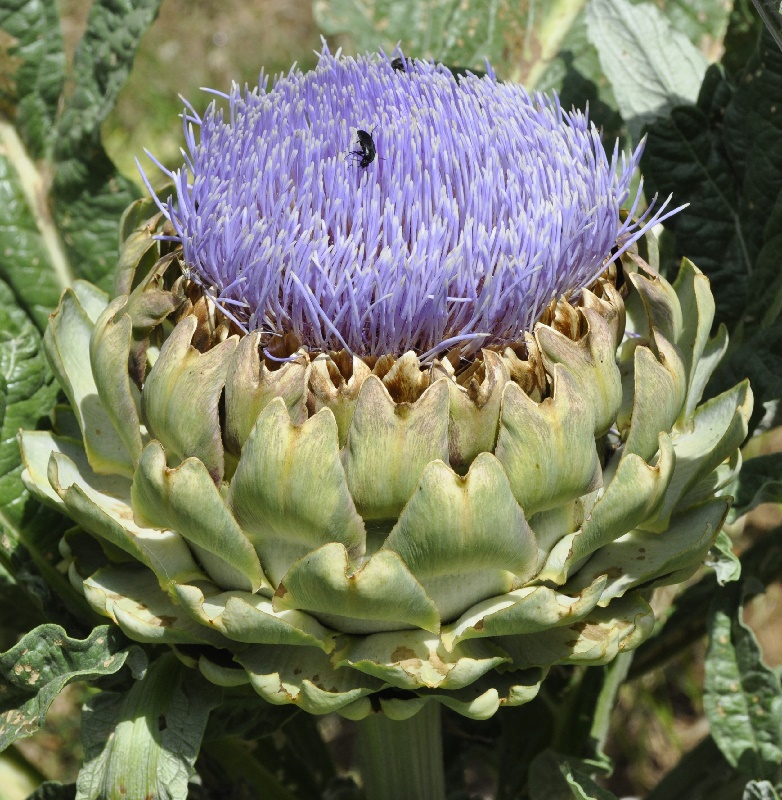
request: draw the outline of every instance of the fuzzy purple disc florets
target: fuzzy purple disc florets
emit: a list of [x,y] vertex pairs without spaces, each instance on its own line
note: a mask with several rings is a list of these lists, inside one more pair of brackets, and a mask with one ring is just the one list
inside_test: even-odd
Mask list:
[[[483,346],[519,340],[553,299],[589,286],[613,259],[661,217],[664,205],[643,223],[619,219],[642,148],[629,159],[607,158],[598,132],[581,111],[563,112],[556,97],[530,96],[521,86],[499,82],[494,75],[455,78],[445,66],[419,61],[393,61],[384,55],[354,59],[333,57],[325,46],[316,70],[303,74],[297,70],[276,79],[270,92],[263,74],[258,89],[232,87],[226,112],[213,103],[201,119],[191,108],[184,116],[188,153],[186,167],[172,175],[177,194],[161,205],[182,244],[186,270],[244,330],[259,329],[269,337],[290,332],[314,351],[346,348],[358,355],[400,354],[410,349],[423,356],[457,345],[466,356]],[[359,141],[359,130],[370,134],[376,157]]]

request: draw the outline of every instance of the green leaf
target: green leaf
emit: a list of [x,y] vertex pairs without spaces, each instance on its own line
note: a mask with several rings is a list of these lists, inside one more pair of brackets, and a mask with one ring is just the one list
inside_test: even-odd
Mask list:
[[742,800],[779,800],[779,796],[774,787],[769,781],[758,781],[752,780],[747,783],[744,789]]
[[763,20],[764,24],[769,32],[773,37],[778,46],[782,49],[782,14],[778,3],[773,0],[753,0],[755,7]]
[[670,219],[665,227],[675,233],[675,263],[684,253],[709,277],[716,302],[718,320],[733,325],[744,311],[748,290],[748,277],[752,267],[739,214],[735,178],[721,139],[720,123],[732,95],[732,88],[722,77],[717,67],[711,67],[707,73],[697,105],[673,109],[669,117],[658,121],[648,129],[646,146],[641,164],[648,192],[665,196],[674,193],[677,203],[689,202],[691,206]]
[[706,565],[714,568],[717,583],[721,586],[739,579],[741,575],[741,562],[733,551],[732,541],[725,531],[721,530],[707,557]]
[[[686,254],[709,276],[717,305],[717,319],[732,327],[742,320],[747,333],[733,334],[732,353],[737,359],[734,368],[739,369],[750,348],[761,344],[760,355],[774,350],[762,340],[767,336],[778,347],[782,334],[776,327],[782,313],[782,280],[776,255],[782,242],[779,225],[782,220],[782,125],[777,112],[782,106],[782,54],[769,35],[763,37],[735,88],[723,78],[716,67],[709,69],[696,105],[672,110],[670,117],[651,126],[642,166],[650,189],[665,194],[674,193],[678,201],[691,202],[690,208],[670,220],[668,227],[676,233],[675,257]],[[763,395],[758,405],[769,398]]]
[[670,21],[651,3],[633,5],[627,0],[590,0],[586,14],[588,37],[598,52],[603,71],[610,82],[619,107],[634,140],[639,142],[642,126],[667,113],[675,106],[695,102],[706,70],[706,59],[684,34],[676,30]]
[[[782,106],[782,53],[769,34],[762,37],[753,56],[747,64],[732,100],[726,108],[722,138],[741,190],[739,211],[742,219],[748,253],[757,270],[759,253],[764,244],[779,243],[779,224],[782,217],[782,124],[779,119],[779,111]],[[766,265],[764,275],[753,274],[749,301],[754,304],[765,302],[772,288],[768,282],[778,277],[778,261],[769,258],[772,263]],[[751,317],[759,319],[758,310],[753,308]]]
[[77,800],[127,800],[131,798],[154,798],[158,800],[185,800],[210,709],[219,703],[220,690],[180,663],[173,654],[167,654],[152,664],[144,679],[139,681],[126,693],[104,692],[93,697],[87,704],[83,713],[82,733],[85,751],[85,762],[77,781]]
[[574,767],[571,761],[551,750],[546,750],[537,757],[530,767],[529,795],[534,800],[616,800],[615,795],[599,786],[585,773]]
[[52,130],[64,79],[65,60],[57,4],[40,0],[3,0],[0,4],[0,62],[3,79],[0,85],[0,107],[5,116],[13,120],[21,139],[35,159],[43,157]]
[[112,289],[120,217],[123,211],[139,194],[135,185],[117,172],[100,142],[100,127],[112,109],[131,68],[141,37],[157,15],[161,0],[98,0],[92,6],[86,32],[74,56],[74,78],[76,86],[57,124],[55,149],[56,173],[52,188],[52,207],[70,259],[77,268],[78,275],[108,291]]
[[17,302],[35,322],[41,331],[45,328],[49,315],[57,305],[61,292],[72,280],[69,267],[48,209],[37,194],[42,178],[12,126],[0,119],[0,141],[6,154],[0,156],[0,251],[11,255],[0,259],[0,278],[8,282],[12,288]]
[[[557,57],[547,59],[541,64],[540,74],[526,83],[544,91],[557,90],[564,108],[589,106],[590,117],[602,131],[604,144],[610,149],[622,130],[622,120],[616,98],[602,70],[598,53],[587,35],[586,15],[582,10],[559,43]],[[711,0],[655,0],[654,4],[664,14],[672,28],[686,35],[695,46],[704,51],[718,48],[725,34],[730,13],[729,4],[716,3]],[[633,6],[638,5],[640,0],[631,0]]]
[[17,582],[38,598],[41,605],[53,609],[55,619],[66,621],[56,607],[62,605],[62,600],[51,597],[52,590],[65,599],[68,606],[81,611],[86,608],[85,602],[75,591],[66,577],[54,567],[59,560],[57,546],[62,533],[73,524],[60,514],[42,505],[28,493],[21,480],[22,466],[16,435],[20,428],[35,429],[46,419],[54,404],[58,389],[44,355],[39,334],[23,310],[18,307],[8,286],[0,281],[0,381],[5,388],[5,410],[0,430],[0,559],[14,576]]
[[729,3],[716,3],[711,0],[666,0],[662,2],[655,2],[656,6],[660,7],[674,29],[685,34],[693,44],[699,46],[702,51],[712,50],[722,42],[728,27],[731,9]]
[[83,147],[94,145],[99,139],[101,125],[110,113],[127,78],[142,36],[157,15],[161,0],[96,0],[91,8],[85,33],[76,51],[73,65],[75,88],[57,124],[56,159],[62,162],[72,158],[86,163],[92,154],[80,152]]
[[579,800],[616,800],[616,796],[609,791],[599,786],[587,775],[573,768],[567,764],[560,764],[560,771],[565,778],[571,790],[573,797]]
[[19,738],[31,735],[42,725],[49,707],[64,686],[75,680],[90,680],[117,672],[126,661],[128,643],[117,629],[106,625],[95,628],[87,639],[80,640],[69,637],[59,625],[45,624],[28,633],[11,649],[0,655],[0,751]]
[[750,458],[744,462],[735,484],[731,489],[731,493],[735,496],[731,519],[735,519],[749,512],[762,503],[768,502],[777,503],[782,503],[782,453],[776,452]]
[[740,619],[742,584],[735,584],[716,595],[712,604],[710,619],[710,642],[706,657],[704,706],[715,741],[730,764],[750,778],[774,778],[782,759],[782,749],[779,736],[782,725],[782,690],[778,676],[763,663],[757,641],[753,633]]

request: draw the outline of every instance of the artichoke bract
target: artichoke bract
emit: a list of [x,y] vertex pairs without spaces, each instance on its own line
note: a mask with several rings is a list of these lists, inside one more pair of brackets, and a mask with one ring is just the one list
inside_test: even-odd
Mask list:
[[201,116],[186,111],[187,166],[175,174],[170,198],[140,201],[126,213],[114,298],[83,282],[66,291],[46,333],[44,347],[71,408],[59,408],[53,431],[21,431],[25,483],[32,492],[76,521],[61,547],[71,580],[97,612],[110,618],[133,640],[172,646],[181,659],[221,686],[251,685],[265,701],[359,719],[378,709],[404,720],[432,700],[476,719],[531,700],[554,664],[603,664],[649,637],[655,620],[649,602],[653,588],[689,578],[713,544],[731,500],[721,495],[737,471],[753,398],[746,382],[701,404],[704,387],[727,346],[724,328],[710,338],[714,307],[707,277],[685,259],[673,284],[658,273],[651,226],[663,218],[664,205],[642,219],[621,212],[639,156],[607,159],[597,132],[584,115],[486,75],[456,78],[441,66],[404,58],[333,58],[325,48],[316,71],[279,77],[271,90],[233,91]]

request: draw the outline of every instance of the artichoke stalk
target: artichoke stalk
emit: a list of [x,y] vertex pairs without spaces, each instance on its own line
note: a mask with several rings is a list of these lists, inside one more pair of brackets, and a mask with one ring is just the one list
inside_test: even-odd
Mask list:
[[[665,217],[665,204],[641,218],[621,212],[642,148],[626,162],[608,156],[587,116],[488,75],[455,78],[442,66],[403,58],[334,58],[325,48],[316,71],[279,77],[271,89],[233,90],[201,116],[186,111],[187,167],[172,174],[172,196],[139,202],[126,212],[114,298],[83,282],[66,291],[45,335],[46,353],[71,406],[58,414],[54,430],[20,432],[26,486],[79,525],[61,544],[71,580],[97,612],[112,619],[132,640],[170,645],[182,660],[222,687],[249,684],[264,701],[359,720],[377,713],[401,722],[438,703],[477,720],[533,699],[554,664],[604,664],[643,641],[652,631],[651,591],[693,575],[714,542],[730,503],[721,492],[737,473],[753,397],[746,382],[701,404],[704,387],[727,346],[724,328],[709,338],[715,308],[706,277],[685,259],[673,284],[658,273],[651,227]],[[372,138],[373,158],[350,159],[359,130]]]

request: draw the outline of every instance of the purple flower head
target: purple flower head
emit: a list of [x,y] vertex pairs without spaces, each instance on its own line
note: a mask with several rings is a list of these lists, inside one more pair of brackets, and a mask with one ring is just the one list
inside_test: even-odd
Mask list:
[[225,111],[213,102],[201,119],[191,107],[185,114],[186,166],[172,175],[177,195],[160,204],[182,245],[186,271],[243,330],[261,330],[264,342],[292,331],[311,350],[347,349],[361,357],[413,350],[423,358],[455,345],[467,356],[486,346],[518,341],[553,299],[589,286],[607,265],[661,218],[666,204],[640,221],[619,218],[642,147],[628,159],[605,155],[598,131],[582,111],[564,112],[555,96],[529,95],[521,86],[498,81],[494,74],[456,78],[445,66],[414,60],[395,61],[385,55],[350,58],[331,55],[325,45],[316,70],[277,77],[270,91],[263,73],[256,89],[232,87]]

